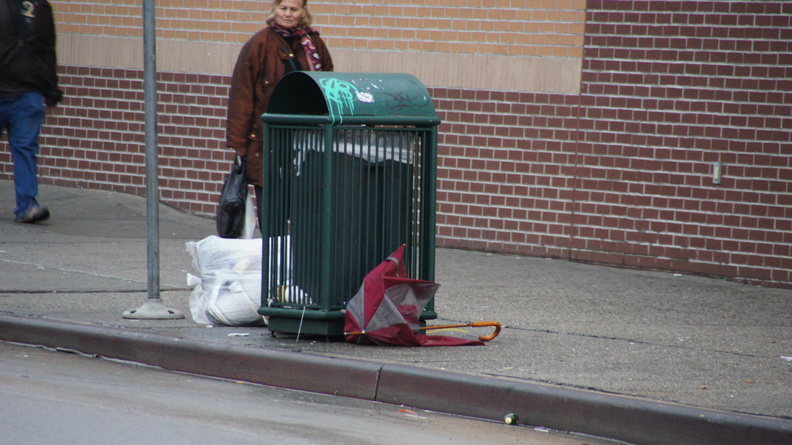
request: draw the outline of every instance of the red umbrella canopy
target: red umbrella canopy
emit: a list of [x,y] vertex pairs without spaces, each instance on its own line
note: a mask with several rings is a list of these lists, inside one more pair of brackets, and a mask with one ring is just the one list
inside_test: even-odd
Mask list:
[[405,246],[401,246],[384,261],[366,275],[358,292],[348,303],[345,316],[345,337],[347,342],[363,344],[418,346],[480,345],[485,343],[479,341],[447,336],[431,336],[420,334],[419,316],[421,312],[437,291],[439,284],[429,281],[408,278],[404,261]]

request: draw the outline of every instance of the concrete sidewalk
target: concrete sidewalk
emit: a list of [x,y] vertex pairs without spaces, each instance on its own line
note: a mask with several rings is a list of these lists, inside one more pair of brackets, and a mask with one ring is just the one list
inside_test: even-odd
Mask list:
[[[441,286],[434,305],[439,317],[432,325],[494,320],[506,326],[500,336],[483,347],[431,348],[368,347],[287,336],[272,336],[266,328],[208,327],[191,321],[186,275],[193,270],[184,244],[214,234],[214,221],[160,206],[160,278],[164,305],[185,312],[187,319],[147,321],[122,319],[122,312],[144,304],[147,294],[145,198],[117,193],[41,185],[40,201],[51,209],[52,219],[36,226],[13,223],[14,194],[12,181],[0,181],[0,339],[77,350],[85,353],[137,361],[183,371],[374,400],[496,420],[511,412],[518,413],[522,423],[585,433],[637,443],[792,443],[792,291],[757,287],[693,276],[621,269],[560,261],[444,249],[437,250],[436,280]],[[474,336],[490,333],[484,328],[454,334]]]

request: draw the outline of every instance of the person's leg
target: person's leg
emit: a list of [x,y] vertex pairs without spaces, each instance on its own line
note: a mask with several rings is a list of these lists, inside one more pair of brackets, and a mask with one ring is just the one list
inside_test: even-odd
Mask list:
[[10,108],[11,115],[7,124],[8,134],[8,140],[14,164],[14,177],[16,193],[16,207],[14,211],[17,221],[26,222],[36,222],[45,219],[50,215],[47,210],[40,207],[36,199],[38,193],[37,170],[37,156],[39,152],[39,146],[38,141],[40,129],[44,119],[45,111],[42,94],[37,93],[26,93],[16,100]]

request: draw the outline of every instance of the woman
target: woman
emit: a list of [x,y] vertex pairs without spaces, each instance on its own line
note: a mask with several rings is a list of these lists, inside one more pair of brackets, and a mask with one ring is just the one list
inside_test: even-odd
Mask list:
[[333,65],[328,49],[316,30],[310,27],[312,18],[307,8],[307,0],[273,0],[270,12],[266,20],[267,27],[256,33],[242,48],[234,69],[230,90],[227,129],[227,146],[247,160],[246,176],[249,182],[254,185],[259,209],[261,201],[262,169],[262,124],[260,116],[265,112],[274,87],[284,75],[294,70],[311,71],[333,71]]

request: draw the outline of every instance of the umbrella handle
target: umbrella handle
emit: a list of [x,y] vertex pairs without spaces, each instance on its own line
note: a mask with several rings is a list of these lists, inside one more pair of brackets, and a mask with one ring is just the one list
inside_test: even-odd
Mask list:
[[494,332],[492,334],[479,336],[479,341],[489,341],[493,339],[498,336],[502,328],[500,322],[488,321],[486,322],[475,322],[471,323],[471,327],[487,327],[491,326],[495,328]]
[[[502,327],[500,323],[495,321],[485,321],[483,322],[473,322],[462,324],[458,324],[438,326],[429,326],[421,327],[420,330],[431,330],[460,327],[494,327],[495,329],[492,334],[479,336],[479,341],[489,341],[498,336],[501,331]],[[362,331],[352,331],[348,332],[344,332],[344,335],[363,335],[366,333]]]
[[482,322],[471,322],[462,324],[458,324],[438,326],[432,326],[422,327],[421,330],[431,330],[448,328],[463,327],[495,327],[495,330],[492,334],[479,336],[479,341],[489,341],[493,339],[498,336],[502,328],[501,323],[494,321],[486,321]]

